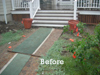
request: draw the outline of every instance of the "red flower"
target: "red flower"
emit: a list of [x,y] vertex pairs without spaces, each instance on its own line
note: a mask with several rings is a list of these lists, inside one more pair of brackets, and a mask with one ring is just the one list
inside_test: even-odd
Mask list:
[[79,36],[79,32],[78,31],[77,36]]
[[73,56],[74,60],[76,58],[75,54],[77,53],[75,52],[74,52]]
[[76,57],[73,53],[73,57],[75,60]]
[[76,52],[73,53],[76,54]]
[[78,32],[78,28],[76,28],[76,32]]

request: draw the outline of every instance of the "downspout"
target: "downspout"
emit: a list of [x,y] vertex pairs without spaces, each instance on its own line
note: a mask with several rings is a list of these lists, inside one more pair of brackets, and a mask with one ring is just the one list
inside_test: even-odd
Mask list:
[[4,12],[5,23],[7,24],[7,13],[6,8],[6,4],[5,0],[2,0]]

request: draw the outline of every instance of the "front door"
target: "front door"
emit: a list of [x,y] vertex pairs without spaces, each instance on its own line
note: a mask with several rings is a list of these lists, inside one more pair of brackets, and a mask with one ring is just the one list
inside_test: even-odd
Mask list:
[[56,0],[57,4],[62,5],[72,5],[74,0]]

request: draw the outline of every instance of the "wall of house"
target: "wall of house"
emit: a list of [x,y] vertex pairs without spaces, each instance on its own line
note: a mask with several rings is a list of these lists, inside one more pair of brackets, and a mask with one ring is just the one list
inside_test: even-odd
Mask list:
[[3,7],[2,0],[0,0],[0,14],[1,14],[5,13],[3,11]]
[[[5,0],[6,4],[7,17],[8,22],[9,21],[12,21],[12,17],[11,12],[12,8],[11,4],[12,6],[11,1],[12,0]],[[5,21],[4,17],[4,13],[2,0],[0,0],[0,21]]]
[[11,0],[6,0],[6,4],[7,14],[11,13],[12,7],[12,5]]

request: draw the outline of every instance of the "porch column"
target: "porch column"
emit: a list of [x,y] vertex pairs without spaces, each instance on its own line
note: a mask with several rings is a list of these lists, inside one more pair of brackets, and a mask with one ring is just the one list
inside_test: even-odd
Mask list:
[[76,16],[77,12],[77,0],[75,0],[74,3],[74,20],[78,19],[77,18],[77,14]]

